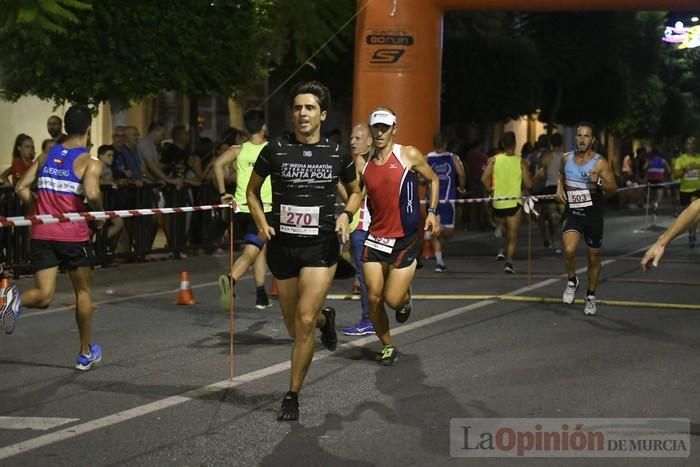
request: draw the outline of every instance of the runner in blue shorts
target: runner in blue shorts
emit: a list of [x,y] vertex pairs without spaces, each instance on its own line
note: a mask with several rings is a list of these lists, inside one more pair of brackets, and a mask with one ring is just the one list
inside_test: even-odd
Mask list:
[[[457,193],[465,193],[466,174],[463,164],[457,155],[447,151],[447,137],[442,131],[433,137],[433,146],[434,150],[427,155],[428,163],[439,179],[439,203],[437,209],[441,230],[440,237],[432,237],[429,231],[425,232],[426,239],[430,239],[435,255],[436,261],[435,272],[447,272],[443,257],[444,243],[455,234],[456,204]],[[430,201],[428,196],[428,204]]]

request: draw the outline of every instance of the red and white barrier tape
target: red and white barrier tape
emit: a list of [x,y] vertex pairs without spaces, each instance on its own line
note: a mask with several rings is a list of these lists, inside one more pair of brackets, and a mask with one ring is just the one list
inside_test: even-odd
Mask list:
[[84,212],[76,213],[65,213],[61,215],[42,215],[7,217],[0,216],[0,226],[4,227],[15,226],[28,226],[44,224],[54,224],[70,222],[80,222],[100,220],[108,220],[114,218],[123,218],[154,215],[157,214],[168,214],[204,211],[220,208],[230,208],[236,205],[224,204],[217,205],[208,205],[188,207],[162,208],[121,210]]
[[[75,213],[65,213],[61,215],[41,215],[6,217],[0,216],[0,227],[18,227],[45,224],[54,224],[70,222],[80,222],[100,220],[108,220],[114,218],[124,218],[162,214],[182,213],[231,208],[235,211],[237,206],[233,204],[221,204],[186,207],[139,209],[85,212]],[[553,193],[546,195],[517,196],[507,197],[492,197],[466,198],[450,200],[439,200],[442,204],[453,202],[457,204],[465,204],[520,199],[527,200],[530,208],[535,201],[557,198]],[[657,184],[645,184],[619,188],[617,192],[657,186],[664,186],[676,184],[679,182],[666,182]],[[425,203],[425,199],[420,202]]]

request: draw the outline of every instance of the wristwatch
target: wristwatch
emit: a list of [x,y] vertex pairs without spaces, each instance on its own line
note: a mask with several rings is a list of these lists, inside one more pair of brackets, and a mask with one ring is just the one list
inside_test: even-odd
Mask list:
[[437,215],[438,212],[436,207],[428,207],[427,209],[427,213],[432,213],[436,215]]
[[349,223],[352,223],[354,218],[353,213],[347,210],[343,210],[341,214],[346,214],[349,220]]

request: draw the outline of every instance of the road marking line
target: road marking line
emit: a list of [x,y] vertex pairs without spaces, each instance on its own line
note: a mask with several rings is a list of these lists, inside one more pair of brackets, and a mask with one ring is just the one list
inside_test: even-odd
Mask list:
[[14,417],[0,416],[0,429],[19,430],[29,429],[30,430],[39,430],[44,431],[50,429],[69,423],[81,420],[77,418],[40,417]]
[[[561,297],[534,296],[512,295],[482,294],[412,294],[412,300],[479,300],[510,301],[540,303],[562,303]],[[648,302],[624,300],[618,300],[596,299],[597,304],[619,307],[631,307],[650,308],[673,309],[700,310],[700,304],[669,303],[667,302]],[[359,296],[347,294],[329,294],[326,299],[333,300],[359,300]],[[576,299],[574,303],[579,304],[584,304],[586,300],[580,299]]]
[[[283,362],[235,377],[233,380],[227,379],[173,396],[73,426],[0,448],[0,460],[73,438],[94,431],[188,402],[201,397],[263,378],[290,369],[292,363],[288,360]],[[398,335],[490,305],[499,303],[495,300],[486,300],[467,305],[392,329],[392,335]],[[376,341],[376,336],[366,336],[338,346],[338,349],[359,347]],[[519,291],[529,291],[544,287],[561,279],[549,279],[504,295],[510,295]],[[324,360],[333,354],[325,350],[314,354],[313,361]],[[623,257],[648,248],[648,246],[622,256]],[[609,264],[617,260],[611,259],[602,263]],[[587,268],[580,268],[577,273],[583,272]]]

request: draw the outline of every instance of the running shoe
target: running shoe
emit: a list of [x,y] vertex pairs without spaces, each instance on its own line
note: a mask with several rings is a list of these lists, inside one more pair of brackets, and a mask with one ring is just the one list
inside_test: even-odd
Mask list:
[[289,391],[285,396],[282,401],[281,407],[277,417],[278,421],[293,421],[298,420],[299,416],[299,409],[298,394],[293,392]]
[[355,336],[374,335],[375,331],[372,323],[368,320],[362,320],[353,326],[344,328],[341,330],[344,335],[351,336]]
[[579,286],[579,281],[577,277],[575,277],[575,281],[568,281],[564,292],[562,297],[563,303],[568,304],[572,304],[574,301],[576,292]]
[[446,267],[444,264],[437,264],[434,269],[434,271],[439,273],[446,272],[447,272],[447,268]]
[[235,285],[235,280],[229,275],[220,275],[218,279],[218,283],[220,288],[220,304],[224,310],[229,310],[230,306],[230,296],[236,297],[235,293],[232,293],[232,289]]
[[89,344],[90,352],[89,356],[82,353],[78,355],[76,365],[76,370],[86,371],[90,369],[94,365],[100,362],[102,357],[102,352],[101,347],[97,344]]
[[0,291],[0,295],[2,302],[2,308],[0,308],[0,326],[6,334],[10,334],[14,331],[16,323],[21,312],[20,293],[15,285],[12,285]]
[[323,344],[329,351],[333,351],[336,349],[338,340],[335,325],[335,319],[336,313],[334,308],[330,307],[326,307],[321,310],[326,319],[324,326],[321,329],[321,340]]
[[592,316],[596,314],[596,309],[595,296],[593,295],[588,295],[585,297],[585,301],[584,314]]
[[506,262],[504,268],[504,273],[510,274],[514,274],[515,273],[515,269],[512,263],[508,262]]
[[268,307],[271,307],[272,305],[269,300],[267,294],[258,294],[256,298],[256,305],[255,305],[257,309],[264,309]]
[[395,346],[391,345],[385,345],[382,350],[377,354],[376,361],[382,365],[387,366],[391,366],[395,365],[398,359],[398,352]]
[[505,259],[504,250],[500,248],[496,258],[497,261],[504,261]]
[[400,308],[396,312],[396,321],[400,323],[404,323],[408,320],[412,310],[412,295],[410,287],[408,293],[409,297],[406,303]]

